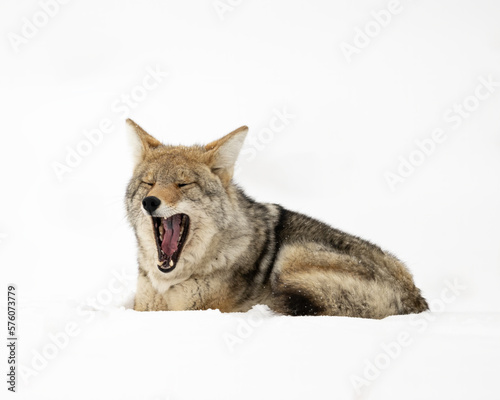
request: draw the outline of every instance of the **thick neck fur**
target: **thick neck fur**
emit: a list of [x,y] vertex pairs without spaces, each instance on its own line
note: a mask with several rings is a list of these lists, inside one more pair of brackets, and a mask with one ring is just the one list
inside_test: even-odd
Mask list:
[[144,226],[137,226],[139,246],[139,260],[140,268],[148,275],[156,290],[160,292],[165,292],[172,286],[192,278],[202,278],[218,273],[244,273],[250,268],[259,268],[254,265],[256,261],[254,254],[259,254],[267,242],[267,237],[272,230],[269,225],[275,218],[275,206],[260,204],[247,197],[241,189],[232,183],[227,187],[226,196],[221,196],[210,200],[210,204],[201,204],[198,209],[193,209],[191,215],[194,221],[191,229],[190,236],[177,266],[175,270],[167,274],[160,272],[157,267],[156,250],[151,244],[152,231],[149,223]]

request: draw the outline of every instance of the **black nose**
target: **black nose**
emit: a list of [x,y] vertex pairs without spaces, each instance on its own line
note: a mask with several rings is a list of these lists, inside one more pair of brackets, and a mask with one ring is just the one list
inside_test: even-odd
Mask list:
[[154,196],[148,196],[143,199],[142,203],[144,208],[147,212],[151,214],[159,207],[161,203],[160,199]]

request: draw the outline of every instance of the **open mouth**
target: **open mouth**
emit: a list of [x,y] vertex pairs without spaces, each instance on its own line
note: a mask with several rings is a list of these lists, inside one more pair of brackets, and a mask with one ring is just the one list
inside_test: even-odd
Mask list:
[[185,214],[177,214],[167,218],[152,217],[154,234],[158,252],[158,258],[159,262],[158,267],[161,272],[167,273],[174,270],[180,257],[182,251],[189,231],[189,217]]

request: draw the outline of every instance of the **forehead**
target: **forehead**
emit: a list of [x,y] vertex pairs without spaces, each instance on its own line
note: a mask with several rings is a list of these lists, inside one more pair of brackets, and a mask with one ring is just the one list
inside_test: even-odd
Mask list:
[[201,146],[163,146],[154,149],[146,159],[147,171],[154,174],[158,177],[169,175],[188,175],[193,174],[207,168],[206,161],[206,150]]

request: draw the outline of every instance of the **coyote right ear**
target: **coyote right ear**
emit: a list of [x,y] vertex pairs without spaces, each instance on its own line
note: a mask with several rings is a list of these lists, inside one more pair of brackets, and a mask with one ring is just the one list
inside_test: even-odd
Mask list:
[[131,142],[133,149],[134,160],[136,164],[144,160],[146,154],[149,150],[153,149],[162,145],[159,141],[150,135],[131,119],[126,120],[127,125],[127,129],[129,134],[129,138]]
[[248,126],[243,126],[239,128],[220,139],[210,143],[204,147],[206,148],[210,157],[209,164],[215,174],[219,176],[223,184],[227,186],[231,180],[234,172],[234,166],[242,147],[248,131]]

